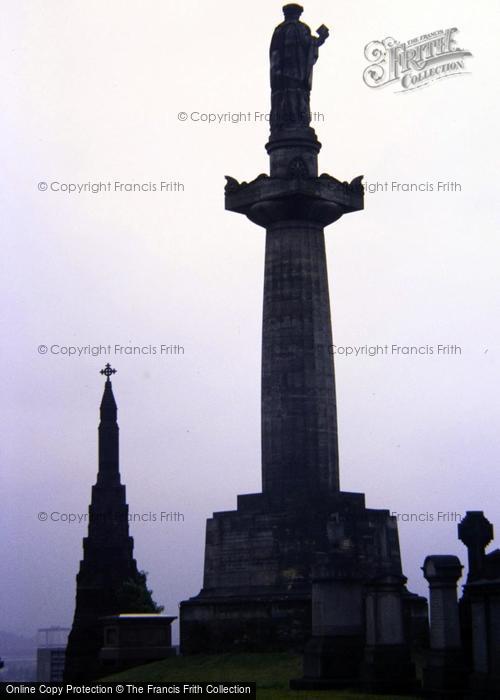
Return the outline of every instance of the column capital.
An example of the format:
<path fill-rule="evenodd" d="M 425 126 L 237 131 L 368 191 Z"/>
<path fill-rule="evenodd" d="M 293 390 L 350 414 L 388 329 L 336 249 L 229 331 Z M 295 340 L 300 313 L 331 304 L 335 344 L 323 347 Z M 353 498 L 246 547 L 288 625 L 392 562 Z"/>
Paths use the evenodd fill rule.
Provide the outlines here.
<path fill-rule="evenodd" d="M 429 555 L 426 558 L 422 567 L 423 573 L 431 588 L 456 588 L 457 583 L 462 574 L 463 567 L 458 557 L 451 555 Z"/>

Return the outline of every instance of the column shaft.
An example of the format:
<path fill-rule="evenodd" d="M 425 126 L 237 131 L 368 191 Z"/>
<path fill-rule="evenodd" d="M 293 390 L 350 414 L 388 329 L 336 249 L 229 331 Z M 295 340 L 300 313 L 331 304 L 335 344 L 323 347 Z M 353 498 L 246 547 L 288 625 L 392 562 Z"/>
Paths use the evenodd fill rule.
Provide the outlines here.
<path fill-rule="evenodd" d="M 263 321 L 262 380 L 262 458 L 263 488 L 265 492 L 288 494 L 294 492 L 326 490 L 335 491 L 339 490 L 337 427 L 330 307 L 323 228 L 304 222 L 286 222 L 267 228 L 266 247 Z"/>

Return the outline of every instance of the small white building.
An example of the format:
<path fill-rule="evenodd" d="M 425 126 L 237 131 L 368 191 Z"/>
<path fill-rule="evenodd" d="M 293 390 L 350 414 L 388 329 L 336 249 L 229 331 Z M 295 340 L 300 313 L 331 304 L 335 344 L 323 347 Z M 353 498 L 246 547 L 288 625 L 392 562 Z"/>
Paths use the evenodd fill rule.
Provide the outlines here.
<path fill-rule="evenodd" d="M 67 640 L 70 631 L 68 628 L 56 627 L 38 629 L 37 666 L 37 681 L 62 682 L 63 678 Z"/>

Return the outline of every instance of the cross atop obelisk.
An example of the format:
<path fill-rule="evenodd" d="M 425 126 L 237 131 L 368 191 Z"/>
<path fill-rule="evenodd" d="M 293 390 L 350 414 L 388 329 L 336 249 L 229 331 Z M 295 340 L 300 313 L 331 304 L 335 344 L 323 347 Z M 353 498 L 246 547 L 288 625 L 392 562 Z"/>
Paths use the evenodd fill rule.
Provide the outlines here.
<path fill-rule="evenodd" d="M 111 367 L 110 363 L 105 364 L 105 368 L 100 370 L 100 373 L 105 376 L 106 376 L 106 381 L 108 382 L 111 380 L 109 379 L 111 375 L 117 372 L 117 370 L 112 368 Z"/>

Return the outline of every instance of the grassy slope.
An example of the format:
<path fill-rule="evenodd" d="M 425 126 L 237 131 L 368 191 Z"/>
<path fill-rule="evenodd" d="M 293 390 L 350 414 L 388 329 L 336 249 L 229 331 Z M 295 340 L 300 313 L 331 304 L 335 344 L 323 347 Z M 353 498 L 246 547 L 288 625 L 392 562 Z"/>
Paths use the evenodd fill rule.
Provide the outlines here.
<path fill-rule="evenodd" d="M 300 656 L 284 653 L 274 654 L 239 654 L 201 655 L 172 658 L 135 668 L 109 677 L 104 680 L 131 682 L 138 681 L 152 682 L 159 681 L 179 682 L 216 681 L 255 681 L 257 685 L 257 696 L 260 700 L 372 700 L 375 696 L 345 691 L 290 691 L 287 684 L 291 678 L 299 678 L 302 674 L 302 660 Z M 396 696 L 376 696 L 379 700 L 396 700 Z"/>

